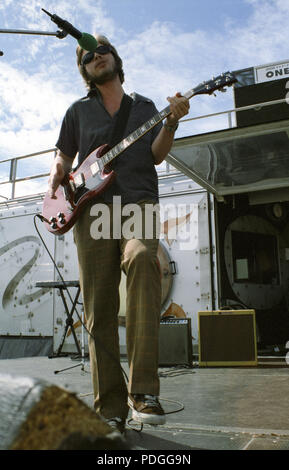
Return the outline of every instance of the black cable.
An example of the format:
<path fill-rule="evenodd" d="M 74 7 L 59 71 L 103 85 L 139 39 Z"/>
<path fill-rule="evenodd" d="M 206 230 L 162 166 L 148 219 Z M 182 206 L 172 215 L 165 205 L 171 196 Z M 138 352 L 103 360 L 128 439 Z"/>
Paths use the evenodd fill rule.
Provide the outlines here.
<path fill-rule="evenodd" d="M 53 264 L 61 280 L 67 291 L 67 293 L 72 304 L 73 304 L 73 300 L 71 296 L 65 281 L 56 263 L 40 233 L 38 228 L 36 224 L 36 217 L 40 219 L 43 223 L 44 217 L 39 214 L 35 214 L 33 219 L 35 228 L 38 235 Z M 121 370 L 124 375 L 127 382 L 127 384 L 129 380 L 125 371 L 122 367 L 119 362 L 113 354 L 109 351 L 106 348 L 100 339 L 91 333 L 86 326 L 78 312 L 75 306 L 75 311 L 79 321 L 86 331 L 94 341 L 96 343 L 98 343 L 105 352 L 115 363 L 117 363 Z"/>
<path fill-rule="evenodd" d="M 181 375 L 190 374 L 194 374 L 195 372 L 191 369 L 194 367 L 190 366 L 184 365 L 182 366 L 174 367 L 172 370 L 159 372 L 159 377 L 165 378 L 169 377 L 173 377 Z"/>
<path fill-rule="evenodd" d="M 179 408 L 175 410 L 171 411 L 167 411 L 166 410 L 165 415 L 173 414 L 181 411 L 184 410 L 184 404 L 180 402 L 173 400 L 171 400 L 163 398 L 160 397 L 159 400 L 161 401 L 165 401 L 169 403 L 178 404 L 179 406 Z"/>

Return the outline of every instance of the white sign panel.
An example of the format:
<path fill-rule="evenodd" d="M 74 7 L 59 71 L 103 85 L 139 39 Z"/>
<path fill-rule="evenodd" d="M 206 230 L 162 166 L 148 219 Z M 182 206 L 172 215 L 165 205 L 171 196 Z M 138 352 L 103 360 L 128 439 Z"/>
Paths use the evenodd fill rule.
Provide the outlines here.
<path fill-rule="evenodd" d="M 282 62 L 255 67 L 255 81 L 256 83 L 260 83 L 268 81 L 277 80 L 287 78 L 289 79 L 289 61 L 285 62 Z"/>

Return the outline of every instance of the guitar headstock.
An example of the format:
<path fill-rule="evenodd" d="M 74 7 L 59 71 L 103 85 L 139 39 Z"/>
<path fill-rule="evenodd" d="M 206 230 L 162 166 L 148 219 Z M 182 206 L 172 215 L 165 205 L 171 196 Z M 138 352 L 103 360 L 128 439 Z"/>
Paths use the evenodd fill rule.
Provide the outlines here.
<path fill-rule="evenodd" d="M 215 90 L 225 91 L 224 88 L 232 86 L 233 84 L 237 82 L 237 80 L 234 74 L 230 72 L 227 72 L 222 74 L 217 77 L 213 77 L 210 81 L 204 82 L 200 84 L 195 88 L 194 89 L 194 95 L 201 94 L 212 94 Z"/>

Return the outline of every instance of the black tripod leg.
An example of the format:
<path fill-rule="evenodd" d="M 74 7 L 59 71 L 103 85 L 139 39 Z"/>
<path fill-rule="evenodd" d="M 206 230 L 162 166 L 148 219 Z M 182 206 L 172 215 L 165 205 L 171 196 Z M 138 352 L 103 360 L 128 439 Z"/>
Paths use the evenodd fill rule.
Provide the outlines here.
<path fill-rule="evenodd" d="M 64 332 L 61 343 L 59 346 L 55 357 L 59 357 L 69 328 L 70 326 L 77 350 L 78 352 L 81 356 L 81 352 L 79 344 L 73 327 L 73 321 L 72 319 L 73 315 L 80 293 L 80 287 L 78 287 L 78 290 L 76 295 L 70 312 L 69 312 L 65 297 L 64 298 L 63 289 L 61 286 L 60 291 L 60 292 L 67 316 L 65 329 Z"/>
<path fill-rule="evenodd" d="M 69 367 L 59 370 L 55 370 L 54 373 L 57 374 L 64 371 L 72 369 L 77 367 L 82 366 L 82 370 L 84 370 L 83 367 L 82 363 L 79 363 L 73 366 Z"/>

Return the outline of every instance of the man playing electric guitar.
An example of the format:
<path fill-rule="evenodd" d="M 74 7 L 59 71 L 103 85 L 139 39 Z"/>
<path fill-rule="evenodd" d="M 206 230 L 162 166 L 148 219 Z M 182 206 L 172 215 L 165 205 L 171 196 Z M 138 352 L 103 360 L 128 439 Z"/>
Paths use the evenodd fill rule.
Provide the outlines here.
<path fill-rule="evenodd" d="M 161 285 L 160 272 L 157 260 L 158 238 L 157 233 L 151 238 L 127 239 L 123 236 L 114 237 L 115 232 L 112 228 L 110 237 L 96 239 L 91 233 L 91 225 L 94 219 L 93 206 L 98 203 L 106 204 L 113 224 L 113 196 L 120 196 L 122 206 L 136 202 L 144 212 L 145 203 L 158 204 L 158 181 L 155 166 L 162 162 L 171 148 L 178 120 L 189 112 L 189 100 L 178 93 L 169 99 L 170 112 L 164 124 L 157 125 L 115 159 L 111 167 L 115 173 L 115 179 L 105 191 L 87 204 L 74 226 L 74 238 L 77 246 L 80 281 L 87 327 L 89 331 L 89 350 L 96 411 L 111 425 L 123 433 L 130 406 L 132 410 L 132 418 L 142 423 L 161 424 L 165 423 L 165 414 L 159 402 L 158 347 L 161 304 Z M 65 176 L 70 172 L 74 158 L 77 154 L 80 165 L 94 148 L 109 142 L 120 108 L 125 96 L 123 87 L 124 77 L 122 62 L 116 50 L 104 36 L 96 36 L 99 45 L 94 53 L 77 48 L 77 61 L 79 70 L 89 91 L 87 96 L 73 103 L 65 114 L 57 143 L 58 152 L 51 170 L 48 186 L 49 198 L 57 198 L 56 191 Z M 122 269 L 126 275 L 127 290 L 126 330 L 128 363 L 130 372 L 128 385 L 126 385 L 120 365 L 118 329 L 119 287 Z M 157 112 L 152 100 L 134 93 L 124 135 L 129 134 Z M 97 335 L 101 338 L 104 348 L 97 342 Z"/>

